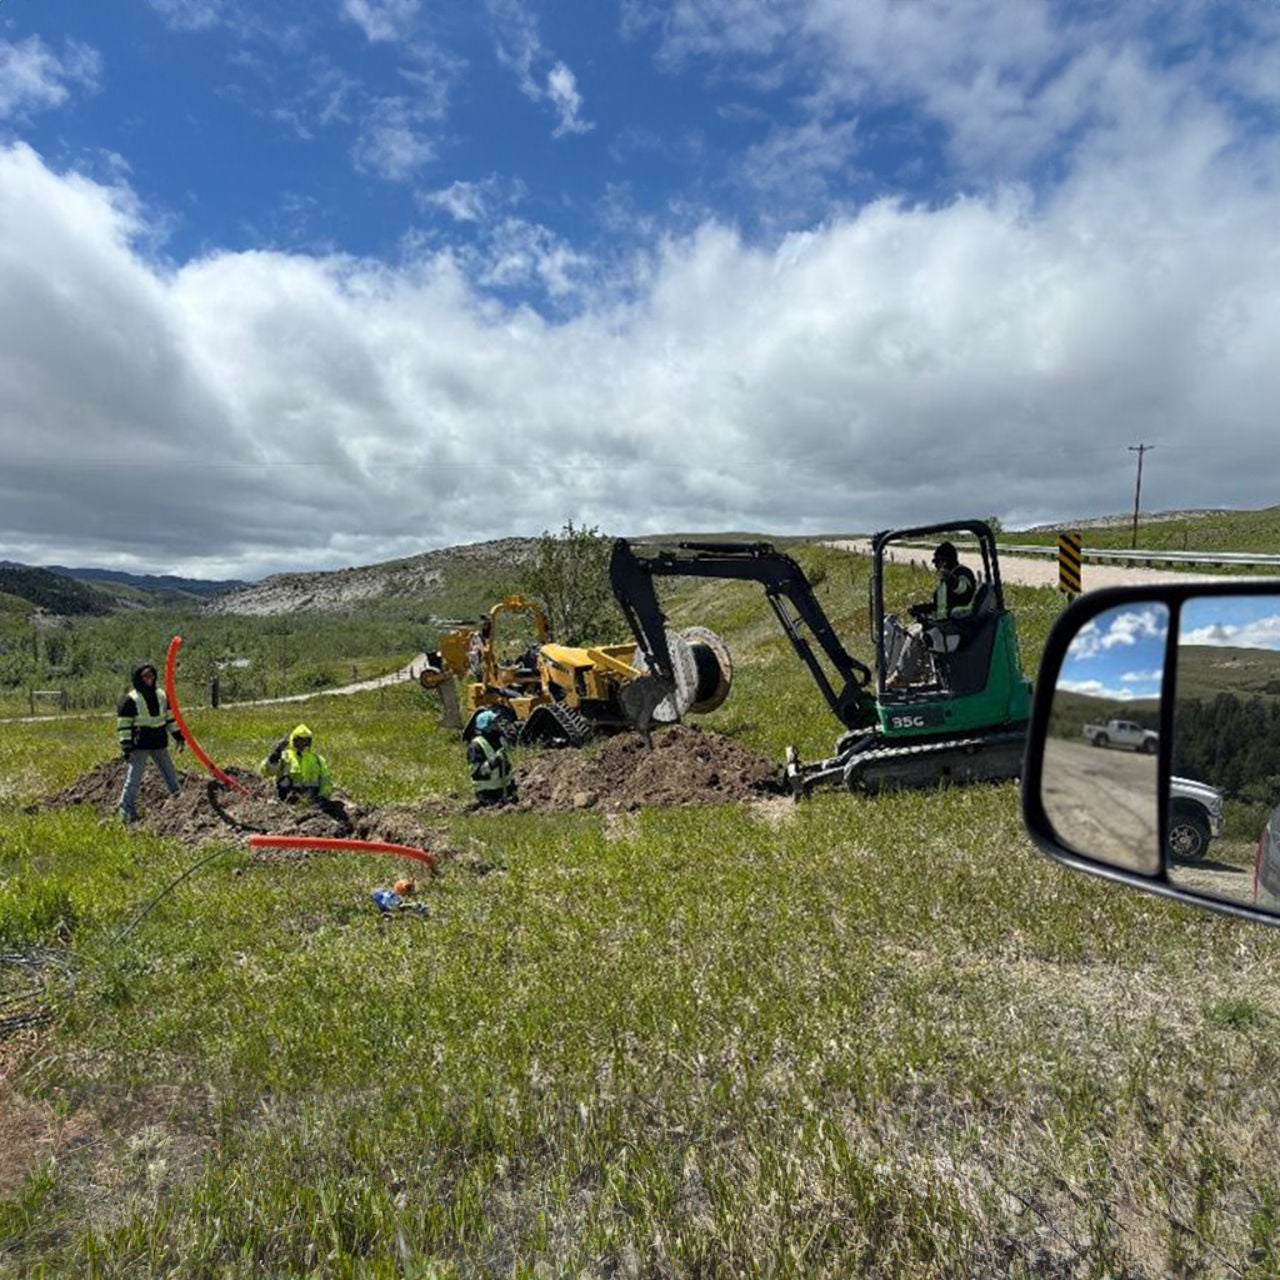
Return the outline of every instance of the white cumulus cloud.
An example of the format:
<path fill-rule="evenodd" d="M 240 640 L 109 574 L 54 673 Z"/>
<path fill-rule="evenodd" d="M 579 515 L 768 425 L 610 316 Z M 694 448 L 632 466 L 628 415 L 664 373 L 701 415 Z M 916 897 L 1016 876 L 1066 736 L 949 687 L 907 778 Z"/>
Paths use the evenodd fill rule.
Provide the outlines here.
<path fill-rule="evenodd" d="M 1273 615 L 1242 624 L 1226 623 L 1213 623 L 1181 632 L 1179 638 L 1181 644 L 1276 650 L 1280 650 L 1280 615 Z"/>
<path fill-rule="evenodd" d="M 600 263 L 508 210 L 490 218 L 473 252 L 420 247 L 396 266 L 335 255 L 213 252 L 185 263 L 156 262 L 146 211 L 126 189 L 53 169 L 27 145 L 0 150 L 0 454 L 0 555 L 22 560 L 115 562 L 236 572 L 369 561 L 444 543 L 558 527 L 568 517 L 620 532 L 722 528 L 807 532 L 874 529 L 979 514 L 1032 521 L 1124 510 L 1132 495 L 1132 441 L 1156 439 L 1143 490 L 1157 506 L 1266 505 L 1274 500 L 1274 405 L 1280 397 L 1280 259 L 1273 241 L 1280 205 L 1268 176 L 1236 156 L 1204 151 L 1131 188 L 1115 166 L 1076 174 L 1053 202 L 1035 202 L 1017 187 L 932 208 L 881 201 L 765 246 L 712 221 L 625 260 Z M 380 152 L 389 172 L 411 174 L 428 152 L 413 139 Z M 544 313 L 502 291 L 518 278 L 537 280 L 554 306 Z M 137 475 L 152 477 L 146 520 L 137 518 Z M 1115 215 L 1141 199 L 1142 219 Z M 1136 613 L 1132 635 L 1155 631 Z"/>

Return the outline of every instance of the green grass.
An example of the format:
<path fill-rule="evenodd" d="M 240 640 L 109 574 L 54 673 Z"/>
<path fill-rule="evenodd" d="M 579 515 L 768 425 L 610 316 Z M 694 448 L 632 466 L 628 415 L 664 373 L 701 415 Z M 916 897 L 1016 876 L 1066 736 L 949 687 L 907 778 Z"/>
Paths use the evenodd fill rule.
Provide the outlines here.
<path fill-rule="evenodd" d="M 232 844 L 116 941 L 139 910 L 205 852 L 99 821 L 97 813 L 26 809 L 110 753 L 110 717 L 0 727 L 0 949 L 57 945 L 75 960 L 74 978 L 53 981 L 54 1022 L 0 1042 L 0 1134 L 26 1171 L 0 1202 L 0 1275 L 359 1277 L 1273 1275 L 1280 1266 L 1277 936 L 1072 875 L 1037 856 L 1021 832 L 1016 785 L 858 799 L 830 791 L 806 803 L 602 814 L 460 814 L 438 820 L 460 857 L 424 888 L 431 915 L 382 920 L 367 895 L 397 873 L 388 860 L 331 855 L 296 864 L 256 864 Z M 367 802 L 428 805 L 467 788 L 460 743 L 439 728 L 436 701 L 411 687 L 295 705 L 200 712 L 197 734 L 219 763 L 250 765 L 299 718 L 312 725 L 345 790 Z M 739 663 L 734 695 L 707 723 L 777 757 L 789 739 L 826 752 L 838 729 L 756 594 L 697 588 L 674 598 L 673 619 L 723 629 Z M 804 549 L 807 567 L 827 569 L 818 591 L 856 655 L 866 657 L 865 578 L 843 558 Z M 1014 593 L 1028 664 L 1060 606 L 1052 591 Z"/>
<path fill-rule="evenodd" d="M 1274 553 L 1280 544 L 1280 506 L 1256 510 L 1226 511 L 1174 519 L 1149 520 L 1144 517 L 1139 520 L 1137 548 L 1141 550 L 1184 550 L 1196 552 L 1228 551 Z M 1081 531 L 1084 548 L 1127 549 L 1133 544 L 1133 530 L 1131 522 L 1104 528 L 1086 528 Z M 1005 531 L 1001 540 L 1019 543 L 1052 545 L 1056 543 L 1056 532 Z M 1063 529 L 1071 527 L 1064 522 Z"/>

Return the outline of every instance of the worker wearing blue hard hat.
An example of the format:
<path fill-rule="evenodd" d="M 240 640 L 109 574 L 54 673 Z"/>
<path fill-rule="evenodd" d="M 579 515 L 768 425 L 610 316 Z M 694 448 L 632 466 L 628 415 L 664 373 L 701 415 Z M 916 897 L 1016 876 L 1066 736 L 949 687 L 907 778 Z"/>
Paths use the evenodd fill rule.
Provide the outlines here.
<path fill-rule="evenodd" d="M 513 802 L 518 798 L 515 780 L 503 730 L 503 720 L 494 710 L 486 708 L 477 713 L 474 723 L 474 733 L 467 747 L 467 760 L 477 803 L 487 806 Z"/>

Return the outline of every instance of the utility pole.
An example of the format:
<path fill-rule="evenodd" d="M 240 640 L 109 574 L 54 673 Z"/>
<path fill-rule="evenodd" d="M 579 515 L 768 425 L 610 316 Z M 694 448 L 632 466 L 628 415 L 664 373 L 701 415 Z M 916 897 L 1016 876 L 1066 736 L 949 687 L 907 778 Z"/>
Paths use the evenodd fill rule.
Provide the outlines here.
<path fill-rule="evenodd" d="M 1137 475 L 1135 495 L 1131 549 L 1136 549 L 1139 515 L 1141 487 L 1143 456 L 1145 452 L 1153 449 L 1157 446 L 1141 443 L 1137 446 L 1129 446 L 1129 451 L 1138 453 Z"/>

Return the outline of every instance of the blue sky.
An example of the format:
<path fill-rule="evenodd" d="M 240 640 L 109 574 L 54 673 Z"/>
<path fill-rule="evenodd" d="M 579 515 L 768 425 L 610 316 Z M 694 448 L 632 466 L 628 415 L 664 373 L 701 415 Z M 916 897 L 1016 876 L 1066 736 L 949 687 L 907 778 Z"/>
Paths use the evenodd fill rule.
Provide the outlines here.
<path fill-rule="evenodd" d="M 1083 628 L 1069 647 L 1057 684 L 1069 691 L 1120 702 L 1159 696 L 1170 620 L 1166 605 L 1138 606 L 1124 606 L 1102 613 Z M 1179 613 L 1178 644 L 1280 651 L 1280 596 L 1212 597 L 1188 600 Z"/>
<path fill-rule="evenodd" d="M 1223 597 L 1189 601 L 1180 612 L 1179 644 L 1275 650 L 1280 650 L 1280 596 L 1261 596 L 1238 599 Z"/>
<path fill-rule="evenodd" d="M 471 0 L 287 0 L 260 6 L 233 0 L 4 0 L 0 5 L 0 320 L 10 338 L 0 351 L 0 558 L 234 576 L 370 562 L 444 545 L 588 522 L 613 533 L 730 528 L 777 532 L 855 531 L 994 513 L 1012 526 L 1122 512 L 1132 503 L 1133 444 L 1146 441 L 1145 508 L 1270 505 L 1280 340 L 1280 4 L 1204 2 L 1165 7 L 1016 0 Z"/>
<path fill-rule="evenodd" d="M 1059 675 L 1057 688 L 1119 702 L 1160 696 L 1165 650 L 1168 633 L 1169 614 L 1166 606 L 1154 604 L 1140 607 L 1122 607 L 1100 614 L 1082 629 L 1070 646 Z"/>

